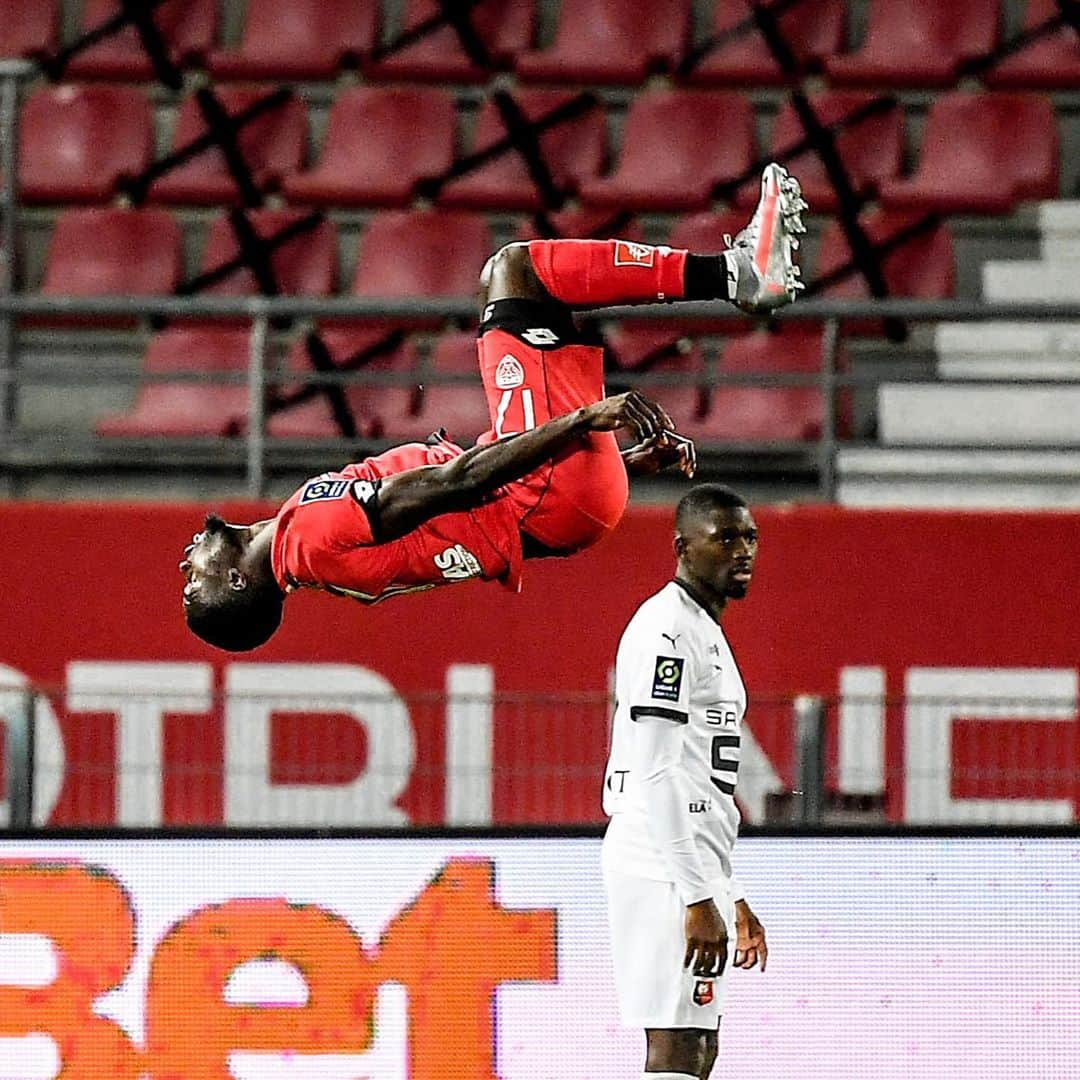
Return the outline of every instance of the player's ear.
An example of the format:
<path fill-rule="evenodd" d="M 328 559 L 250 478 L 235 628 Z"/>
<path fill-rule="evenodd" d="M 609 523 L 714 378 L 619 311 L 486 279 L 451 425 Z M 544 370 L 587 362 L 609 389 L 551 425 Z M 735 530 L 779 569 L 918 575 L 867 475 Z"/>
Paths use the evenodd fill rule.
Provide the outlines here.
<path fill-rule="evenodd" d="M 674 537 L 673 546 L 676 557 L 681 558 L 685 552 L 686 546 L 686 542 L 683 536 L 677 533 Z"/>
<path fill-rule="evenodd" d="M 235 567 L 231 567 L 228 572 L 228 581 L 230 590 L 241 591 L 245 589 L 248 583 L 246 575 L 242 571 Z"/>

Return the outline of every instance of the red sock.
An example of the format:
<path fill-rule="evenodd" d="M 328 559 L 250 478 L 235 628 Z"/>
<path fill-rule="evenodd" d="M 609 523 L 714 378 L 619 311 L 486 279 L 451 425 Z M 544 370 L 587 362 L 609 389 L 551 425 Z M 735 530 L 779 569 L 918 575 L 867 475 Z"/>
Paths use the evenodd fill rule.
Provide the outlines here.
<path fill-rule="evenodd" d="M 558 300 L 571 305 L 598 306 L 611 304 L 676 300 L 684 298 L 684 274 L 687 251 L 618 240 L 593 240 L 559 239 L 530 241 L 528 246 L 535 272 L 549 293 Z"/>

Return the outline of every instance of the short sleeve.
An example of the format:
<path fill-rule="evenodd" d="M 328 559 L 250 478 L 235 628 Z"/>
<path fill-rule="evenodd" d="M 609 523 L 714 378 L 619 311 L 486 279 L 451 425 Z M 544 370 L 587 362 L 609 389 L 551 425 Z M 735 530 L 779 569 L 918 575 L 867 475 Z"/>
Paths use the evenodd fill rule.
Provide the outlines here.
<path fill-rule="evenodd" d="M 661 628 L 651 629 L 643 626 L 634 628 L 624 639 L 618 662 L 626 678 L 621 690 L 631 720 L 658 719 L 683 724 L 689 723 L 689 702 L 693 659 L 681 636 L 672 630 L 666 632 Z"/>

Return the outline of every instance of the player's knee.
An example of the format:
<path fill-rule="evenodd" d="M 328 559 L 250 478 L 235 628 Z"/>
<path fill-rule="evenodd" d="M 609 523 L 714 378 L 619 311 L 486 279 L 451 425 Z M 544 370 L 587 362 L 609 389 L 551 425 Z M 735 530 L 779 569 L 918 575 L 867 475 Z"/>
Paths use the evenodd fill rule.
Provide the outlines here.
<path fill-rule="evenodd" d="M 717 1059 L 719 1042 L 717 1031 L 706 1031 L 704 1042 L 704 1058 L 702 1066 L 697 1075 L 703 1080 L 707 1080 L 711 1073 Z"/>
<path fill-rule="evenodd" d="M 708 1047 L 710 1035 L 715 1039 L 715 1033 L 707 1030 L 694 1028 L 654 1029 L 646 1031 L 647 1043 L 646 1071 L 672 1072 L 701 1077 L 706 1075 L 705 1069 L 708 1062 Z"/>
<path fill-rule="evenodd" d="M 535 273 L 527 242 L 512 242 L 498 249 L 485 263 L 480 276 L 481 294 L 491 300 L 516 297 L 534 298 L 544 292 Z"/>

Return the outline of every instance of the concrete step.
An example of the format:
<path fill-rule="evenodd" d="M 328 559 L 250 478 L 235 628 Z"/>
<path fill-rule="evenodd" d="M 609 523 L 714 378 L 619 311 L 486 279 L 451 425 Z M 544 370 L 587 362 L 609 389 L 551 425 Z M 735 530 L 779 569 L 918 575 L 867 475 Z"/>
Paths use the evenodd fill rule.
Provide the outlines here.
<path fill-rule="evenodd" d="M 892 449 L 873 447 L 842 448 L 837 457 L 837 499 L 844 505 L 870 507 L 905 506 L 912 507 L 1014 509 L 1056 509 L 1080 507 L 1080 451 L 1007 451 Z"/>
<path fill-rule="evenodd" d="M 1055 261 L 1080 258 L 1080 202 L 1073 199 L 1042 203 L 1038 209 L 1038 220 L 1041 237 L 1041 251 L 1044 259 Z"/>
<path fill-rule="evenodd" d="M 999 379 L 1026 378 L 1080 380 L 1080 323 L 1050 323 L 994 321 L 985 323 L 945 323 L 937 325 L 934 338 L 938 361 L 938 373 L 944 378 L 990 378 Z"/>
<path fill-rule="evenodd" d="M 988 447 L 1030 447 L 1080 443 L 1080 386 L 986 386 L 933 383 L 882 384 L 878 393 L 879 436 L 882 443 L 889 446 L 934 445 Z"/>
<path fill-rule="evenodd" d="M 1067 303 L 1080 301 L 1080 259 L 1037 260 L 999 260 L 986 262 L 982 269 L 983 297 L 987 302 Z"/>

